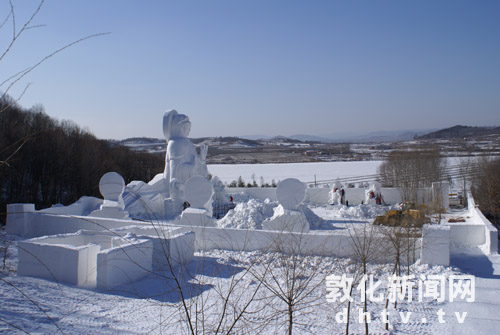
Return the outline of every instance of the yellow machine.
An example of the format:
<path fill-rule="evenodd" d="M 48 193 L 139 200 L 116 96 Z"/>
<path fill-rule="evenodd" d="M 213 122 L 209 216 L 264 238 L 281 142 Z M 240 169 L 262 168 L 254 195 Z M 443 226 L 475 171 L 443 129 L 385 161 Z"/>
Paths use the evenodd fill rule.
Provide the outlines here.
<path fill-rule="evenodd" d="M 403 209 L 401 210 L 392 210 L 388 211 L 385 215 L 381 216 L 377 216 L 374 222 L 375 225 L 382 225 L 394 227 L 398 226 L 409 227 L 420 227 L 424 224 L 425 218 L 421 210 L 411 209 Z"/>

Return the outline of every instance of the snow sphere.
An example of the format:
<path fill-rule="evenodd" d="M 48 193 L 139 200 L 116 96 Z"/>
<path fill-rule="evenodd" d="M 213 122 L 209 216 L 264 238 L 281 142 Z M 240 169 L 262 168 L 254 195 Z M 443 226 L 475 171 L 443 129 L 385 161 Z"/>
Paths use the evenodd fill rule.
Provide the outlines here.
<path fill-rule="evenodd" d="M 201 176 L 194 176 L 187 180 L 184 189 L 184 197 L 186 201 L 188 201 L 193 208 L 203 208 L 207 202 L 211 199 L 213 193 L 213 189 L 212 184 L 209 180 Z"/>
<path fill-rule="evenodd" d="M 304 200 L 306 193 L 306 185 L 297 179 L 293 178 L 288 178 L 280 182 L 276 190 L 276 195 L 277 199 L 282 206 L 286 209 L 291 210 L 296 210 L 298 205 Z"/>
<path fill-rule="evenodd" d="M 124 180 L 121 175 L 115 172 L 108 172 L 101 177 L 99 185 L 100 194 L 101 193 L 105 200 L 117 201 L 122 194 L 125 188 L 125 184 Z"/>

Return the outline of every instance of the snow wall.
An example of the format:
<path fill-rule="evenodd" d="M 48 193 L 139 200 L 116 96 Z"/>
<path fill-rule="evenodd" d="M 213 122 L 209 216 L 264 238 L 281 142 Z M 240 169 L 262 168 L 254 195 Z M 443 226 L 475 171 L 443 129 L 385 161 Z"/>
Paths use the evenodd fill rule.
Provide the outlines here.
<path fill-rule="evenodd" d="M 471 239 L 478 244 L 473 245 L 475 246 L 480 245 L 484 245 L 483 251 L 487 254 L 498 254 L 498 240 L 499 234 L 496 228 L 483 214 L 475 203 L 471 193 L 468 191 L 468 206 L 469 214 L 475 224 L 476 225 L 469 225 L 468 231 L 453 235 L 458 235 L 461 237 L 465 237 L 462 235 L 466 233 L 474 236 L 464 236 L 468 239 Z M 449 225 L 454 229 L 459 229 L 460 224 L 453 223 Z"/>
<path fill-rule="evenodd" d="M 18 275 L 42 278 L 58 282 L 65 282 L 73 285 L 109 289 L 121 284 L 132 282 L 145 276 L 153 270 L 164 269 L 188 264 L 194 256 L 194 232 L 180 232 L 174 229 L 160 230 L 152 228 L 146 229 L 142 227 L 127 227 L 115 232 L 103 232 L 83 231 L 73 234 L 64 234 L 52 236 L 46 236 L 18 242 Z"/>
<path fill-rule="evenodd" d="M 18 265 L 17 274 L 20 276 L 29 276 L 47 279 L 58 282 L 65 282 L 73 285 L 84 286 L 84 285 L 95 286 L 97 254 L 101 248 L 99 244 L 92 244 L 84 239 L 80 236 L 69 236 L 67 237 L 51 238 L 45 237 L 32 240 L 22 241 L 18 241 Z"/>
<path fill-rule="evenodd" d="M 436 265 L 449 266 L 450 262 L 450 227 L 441 225 L 424 225 L 422 231 L 421 263 L 432 265 Z"/>
<path fill-rule="evenodd" d="M 109 289 L 121 284 L 129 283 L 141 278 L 152 271 L 152 260 L 153 244 L 152 240 L 140 239 L 132 242 L 115 238 L 113 240 L 113 248 L 102 251 L 97 254 L 97 260 L 96 283 L 98 288 Z"/>
<path fill-rule="evenodd" d="M 459 252 L 464 248 L 472 248 L 479 247 L 484 253 L 489 255 L 498 253 L 498 231 L 477 207 L 472 196 L 469 191 L 468 196 L 468 214 L 469 218 L 464 222 L 450 222 L 440 225 L 433 225 L 424 227 L 423 236 L 422 262 L 432 264 L 447 265 L 445 259 L 450 253 Z"/>
<path fill-rule="evenodd" d="M 306 256 L 311 255 L 345 257 L 355 257 L 355 250 L 354 241 L 358 238 L 362 238 L 363 234 L 369 234 L 372 227 L 374 244 L 379 249 L 372 252 L 377 255 L 378 260 L 383 262 L 393 260 L 395 256 L 394 251 L 390 246 L 390 242 L 386 236 L 380 232 L 378 227 L 369 225 L 362 225 L 351 230 L 345 229 L 340 229 L 332 231 L 312 231 L 308 233 L 293 233 L 277 231 L 206 227 L 183 227 L 184 231 L 191 230 L 195 232 L 196 241 L 195 246 L 197 250 L 225 249 L 235 251 L 245 251 L 282 252 Z M 420 250 L 420 240 L 418 237 L 415 241 L 416 250 Z M 416 251 L 413 262 L 419 257 L 420 252 Z"/>
<path fill-rule="evenodd" d="M 152 265 L 153 270 L 166 269 L 171 266 L 186 265 L 190 263 L 194 256 L 195 236 L 194 232 L 173 228 L 165 229 L 149 225 L 149 227 L 141 226 L 132 226 L 114 230 L 120 234 L 128 233 L 129 232 L 135 234 L 139 238 L 145 238 L 149 239 L 153 242 Z"/>
<path fill-rule="evenodd" d="M 33 204 L 9 204 L 7 207 L 7 233 L 14 235 L 26 237 L 35 237 L 67 233 L 74 233 L 80 230 L 103 231 L 108 231 L 113 229 L 131 225 L 151 225 L 149 223 L 138 221 L 124 220 L 83 216 L 46 213 L 45 210 L 36 211 Z"/>
<path fill-rule="evenodd" d="M 234 188 L 226 187 L 226 194 L 238 194 L 243 193 L 249 195 L 249 196 L 263 201 L 267 198 L 273 201 L 277 201 L 276 194 L 276 188 L 262 188 L 258 187 L 252 188 Z M 306 198 L 304 202 L 313 205 L 323 206 L 330 203 L 330 195 L 329 197 L 330 188 L 306 188 Z M 345 196 L 350 205 L 358 205 L 365 201 L 365 188 L 344 188 L 345 192 Z M 382 188 L 381 191 L 383 199 L 387 204 L 396 204 L 402 202 L 401 193 L 398 188 Z M 421 201 L 423 203 L 429 202 L 432 198 L 432 192 L 430 188 L 426 189 L 418 189 L 418 197 Z M 445 203 L 445 208 L 449 207 Z"/>

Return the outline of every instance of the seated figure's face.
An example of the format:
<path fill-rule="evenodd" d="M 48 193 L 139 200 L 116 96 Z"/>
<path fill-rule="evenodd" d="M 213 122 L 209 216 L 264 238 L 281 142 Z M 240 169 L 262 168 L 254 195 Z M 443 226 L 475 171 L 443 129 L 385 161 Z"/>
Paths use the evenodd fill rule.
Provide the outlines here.
<path fill-rule="evenodd" d="M 191 127 L 191 123 L 189 119 L 186 115 L 182 114 L 179 114 L 174 117 L 172 128 L 172 136 L 177 137 L 187 137 L 189 134 Z"/>
<path fill-rule="evenodd" d="M 188 119 L 187 121 L 184 121 L 181 126 L 180 133 L 179 135 L 182 137 L 188 137 L 190 132 L 191 127 L 191 123 Z"/>

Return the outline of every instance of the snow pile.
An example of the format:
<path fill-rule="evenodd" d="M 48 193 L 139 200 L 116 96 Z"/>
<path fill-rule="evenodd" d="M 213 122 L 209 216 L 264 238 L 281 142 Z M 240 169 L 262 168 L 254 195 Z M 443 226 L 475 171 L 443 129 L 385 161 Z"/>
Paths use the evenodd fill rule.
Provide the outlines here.
<path fill-rule="evenodd" d="M 351 206 L 338 205 L 332 206 L 328 206 L 328 209 L 335 212 L 334 216 L 338 218 L 343 218 L 348 219 L 352 218 L 363 219 L 373 219 L 377 216 L 382 215 L 386 215 L 384 214 L 393 207 L 389 206 L 382 206 L 367 204 Z"/>
<path fill-rule="evenodd" d="M 360 218 L 373 219 L 377 216 L 381 215 L 385 215 L 386 212 L 391 209 L 391 207 L 385 206 L 380 206 L 368 204 L 352 206 L 351 207 L 343 206 L 339 206 L 339 214 L 344 218 Z"/>
<path fill-rule="evenodd" d="M 322 218 L 317 215 L 305 204 L 301 204 L 298 209 L 304 214 L 306 218 L 310 225 L 311 230 L 312 229 L 320 229 L 324 227 L 326 223 Z M 332 225 L 328 225 L 329 227 Z"/>
<path fill-rule="evenodd" d="M 237 203 L 236 207 L 228 212 L 226 216 L 220 220 L 217 221 L 217 226 L 221 228 L 255 229 L 262 229 L 262 222 L 266 219 L 272 217 L 274 213 L 273 209 L 279 204 L 276 202 L 272 202 L 269 198 L 262 202 L 262 201 L 254 199 L 247 200 L 249 201 Z"/>
<path fill-rule="evenodd" d="M 250 199 L 246 201 L 240 202 L 246 195 L 241 194 L 239 195 L 235 195 L 235 201 L 237 204 L 235 208 L 229 211 L 225 217 L 217 221 L 217 226 L 221 228 L 255 229 L 262 229 L 262 224 L 265 219 L 271 218 L 274 214 L 274 208 L 278 206 L 278 202 L 272 201 L 269 199 L 262 201 L 255 199 Z M 305 204 L 301 204 L 298 209 L 304 214 L 312 229 L 317 229 L 324 226 L 325 222 L 322 218 L 317 215 Z"/>

